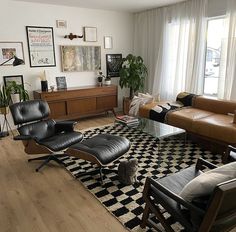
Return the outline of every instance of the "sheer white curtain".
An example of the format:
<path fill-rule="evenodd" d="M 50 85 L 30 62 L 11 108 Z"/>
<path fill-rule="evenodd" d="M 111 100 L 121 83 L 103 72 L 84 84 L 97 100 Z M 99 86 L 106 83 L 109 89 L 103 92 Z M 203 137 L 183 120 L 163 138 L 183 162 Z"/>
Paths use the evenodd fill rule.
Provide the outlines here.
<path fill-rule="evenodd" d="M 220 76 L 218 88 L 218 97 L 221 98 L 230 100 L 236 100 L 236 0 L 228 0 L 227 3 L 226 23 L 225 28 L 227 29 L 226 32 L 226 37 L 224 41 L 221 42 L 223 43 L 221 55 L 221 61 L 222 59 L 224 64 L 220 72 Z"/>
<path fill-rule="evenodd" d="M 142 56 L 148 65 L 149 75 L 147 82 L 147 90 L 153 94 L 160 93 L 162 99 L 174 99 L 179 91 L 187 91 L 197 93 L 202 93 L 203 85 L 204 62 L 205 48 L 206 23 L 205 10 L 207 0 L 193 0 L 189 1 L 136 14 L 135 17 L 135 35 L 134 52 Z"/>

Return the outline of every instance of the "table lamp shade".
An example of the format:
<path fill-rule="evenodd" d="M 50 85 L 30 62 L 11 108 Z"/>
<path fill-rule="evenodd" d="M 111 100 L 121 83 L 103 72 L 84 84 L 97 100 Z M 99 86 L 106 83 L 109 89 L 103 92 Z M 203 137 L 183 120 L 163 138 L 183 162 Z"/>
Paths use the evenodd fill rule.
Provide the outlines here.
<path fill-rule="evenodd" d="M 14 55 L 14 56 L 0 64 L 0 66 L 4 65 L 4 64 L 13 59 L 14 59 L 13 64 L 13 66 L 17 66 L 23 64 L 24 64 L 24 60 L 20 59 Z"/>

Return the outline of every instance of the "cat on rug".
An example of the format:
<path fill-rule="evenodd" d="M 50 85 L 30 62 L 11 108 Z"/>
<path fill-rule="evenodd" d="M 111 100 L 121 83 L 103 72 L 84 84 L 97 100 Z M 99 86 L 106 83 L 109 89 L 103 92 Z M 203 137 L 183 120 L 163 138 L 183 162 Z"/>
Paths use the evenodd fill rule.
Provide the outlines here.
<path fill-rule="evenodd" d="M 138 160 L 136 159 L 132 159 L 125 161 L 121 161 L 118 167 L 118 174 L 119 180 L 122 184 L 129 185 L 134 184 L 137 180 L 136 175 L 138 168 Z"/>

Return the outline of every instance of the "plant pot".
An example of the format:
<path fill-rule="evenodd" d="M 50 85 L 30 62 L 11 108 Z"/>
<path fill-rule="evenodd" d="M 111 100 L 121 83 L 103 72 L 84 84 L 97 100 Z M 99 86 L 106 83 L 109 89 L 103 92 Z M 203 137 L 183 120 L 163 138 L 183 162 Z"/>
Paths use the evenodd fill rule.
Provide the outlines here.
<path fill-rule="evenodd" d="M 105 80 L 105 85 L 111 85 L 111 80 Z"/>
<path fill-rule="evenodd" d="M 1 114 L 5 115 L 9 113 L 9 106 L 5 107 L 0 107 L 0 114 Z"/>
<path fill-rule="evenodd" d="M 16 103 L 20 102 L 20 94 L 11 94 L 11 99 L 13 104 Z"/>

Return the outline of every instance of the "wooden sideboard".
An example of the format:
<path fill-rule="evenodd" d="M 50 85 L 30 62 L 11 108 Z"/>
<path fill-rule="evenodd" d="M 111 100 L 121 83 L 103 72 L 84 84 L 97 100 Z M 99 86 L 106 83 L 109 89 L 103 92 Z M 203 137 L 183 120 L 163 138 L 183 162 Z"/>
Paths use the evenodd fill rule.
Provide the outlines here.
<path fill-rule="evenodd" d="M 88 116 L 94 115 L 111 110 L 115 115 L 114 109 L 117 105 L 117 85 L 111 85 L 109 86 L 87 86 L 75 88 L 70 88 L 63 90 L 57 90 L 45 92 L 39 91 L 34 91 L 33 93 L 34 99 L 41 99 L 47 101 L 49 105 L 51 113 L 50 116 L 51 118 L 60 119 L 75 119 Z"/>

